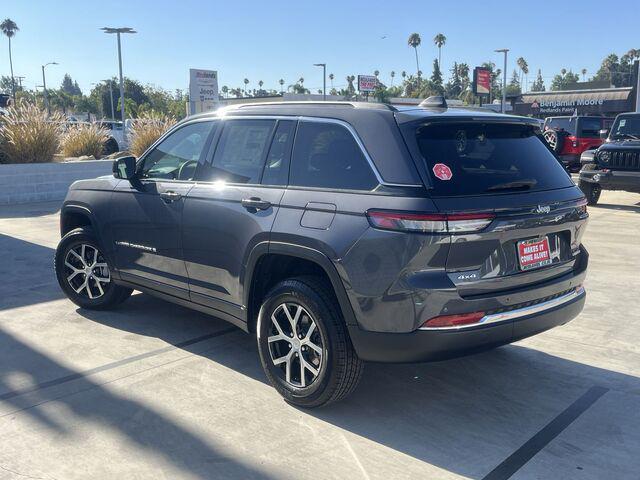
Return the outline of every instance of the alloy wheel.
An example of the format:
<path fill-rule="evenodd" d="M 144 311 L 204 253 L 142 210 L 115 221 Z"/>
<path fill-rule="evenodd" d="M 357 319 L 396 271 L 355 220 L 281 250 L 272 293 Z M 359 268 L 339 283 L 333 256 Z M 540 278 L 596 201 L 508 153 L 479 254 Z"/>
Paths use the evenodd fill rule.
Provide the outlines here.
<path fill-rule="evenodd" d="M 305 308 L 298 304 L 289 302 L 281 304 L 275 308 L 271 316 L 271 323 L 269 331 L 268 344 L 269 352 L 274 366 L 278 367 L 282 378 L 290 385 L 300 388 L 308 387 L 317 379 L 321 372 L 324 351 L 322 335 L 313 318 Z"/>
<path fill-rule="evenodd" d="M 88 298 L 92 300 L 97 299 L 103 296 L 111 281 L 108 265 L 100 251 L 95 246 L 88 244 L 80 244 L 69 249 L 66 255 L 64 263 L 66 280 L 69 285 L 77 294 Z"/>

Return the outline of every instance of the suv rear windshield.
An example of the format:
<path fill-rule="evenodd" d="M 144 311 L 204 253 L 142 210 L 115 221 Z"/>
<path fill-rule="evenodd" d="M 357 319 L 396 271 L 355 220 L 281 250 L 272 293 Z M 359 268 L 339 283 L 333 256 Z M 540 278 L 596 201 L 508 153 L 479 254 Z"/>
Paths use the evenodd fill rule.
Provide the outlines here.
<path fill-rule="evenodd" d="M 546 119 L 544 125 L 543 130 L 552 129 L 563 131 L 570 135 L 575 136 L 577 131 L 577 125 L 578 117 L 551 117 Z"/>
<path fill-rule="evenodd" d="M 417 126 L 416 137 L 419 149 L 426 162 L 432 181 L 434 196 L 459 196 L 538 191 L 568 187 L 572 185 L 570 178 L 539 136 L 533 126 L 520 124 L 476 123 L 446 123 L 423 125 Z"/>

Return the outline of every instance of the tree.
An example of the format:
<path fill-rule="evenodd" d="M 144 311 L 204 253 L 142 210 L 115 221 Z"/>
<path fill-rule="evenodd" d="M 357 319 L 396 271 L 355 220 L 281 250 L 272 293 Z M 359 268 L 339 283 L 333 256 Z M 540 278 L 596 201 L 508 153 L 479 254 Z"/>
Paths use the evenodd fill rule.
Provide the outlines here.
<path fill-rule="evenodd" d="M 519 78 L 520 78 L 518 72 L 514 68 L 510 82 L 508 83 L 506 91 L 507 95 L 517 95 L 521 93 L 521 86 Z"/>
<path fill-rule="evenodd" d="M 502 73 L 501 69 L 497 68 L 493 62 L 484 62 L 481 66 L 486 69 L 490 71 L 491 81 L 490 102 L 492 98 L 501 98 L 502 94 L 502 87 L 499 80 Z"/>
<path fill-rule="evenodd" d="M 408 45 L 414 49 L 416 61 L 416 70 L 418 73 L 418 84 L 420 80 L 420 70 L 418 56 L 417 52 L 417 48 L 421 43 L 421 38 L 419 34 L 417 33 L 413 33 L 409 36 L 408 41 Z"/>
<path fill-rule="evenodd" d="M 225 98 L 228 98 L 229 88 L 228 86 L 224 85 L 221 89 L 222 92 Z"/>
<path fill-rule="evenodd" d="M 11 40 L 19 30 L 18 26 L 12 19 L 6 18 L 0 25 L 0 29 L 5 36 L 7 36 L 9 44 L 9 52 L 10 68 L 12 91 L 12 95 L 15 103 L 16 97 L 16 92 L 15 79 L 13 70 L 12 57 L 12 51 Z"/>
<path fill-rule="evenodd" d="M 76 81 L 75 84 L 71 77 L 68 73 L 65 73 L 62 83 L 60 88 L 66 93 L 70 95 L 83 95 Z"/>
<path fill-rule="evenodd" d="M 404 82 L 407 75 L 406 71 L 403 70 L 401 73 L 401 78 L 402 76 L 403 82 Z"/>
<path fill-rule="evenodd" d="M 528 64 L 524 58 L 523 57 L 519 57 L 516 62 L 521 72 L 520 76 L 519 83 L 521 87 L 524 86 L 524 90 L 526 90 L 527 82 L 527 76 L 529 72 Z"/>
<path fill-rule="evenodd" d="M 543 78 L 540 69 L 538 69 L 536 80 L 534 82 L 531 89 L 532 92 L 542 92 L 546 91 Z"/>
<path fill-rule="evenodd" d="M 248 78 L 244 78 L 243 82 L 245 86 L 244 89 L 245 97 L 246 95 L 246 90 L 248 83 L 249 85 L 249 80 Z"/>
<path fill-rule="evenodd" d="M 552 80 L 550 89 L 553 91 L 556 90 L 568 90 L 575 87 L 575 86 L 579 81 L 579 76 L 577 73 L 573 73 L 571 70 L 567 71 L 567 70 L 563 68 L 560 74 L 554 76 L 553 80 Z"/>
<path fill-rule="evenodd" d="M 581 71 L 582 76 L 583 78 L 583 82 L 586 81 L 586 77 L 587 69 L 585 68 L 584 67 Z"/>
<path fill-rule="evenodd" d="M 393 86 L 393 83 L 395 75 L 395 71 L 391 71 L 390 73 L 391 81 L 391 86 Z"/>
<path fill-rule="evenodd" d="M 333 73 L 330 73 L 329 76 L 331 87 L 332 91 L 334 88 L 333 81 L 335 77 Z"/>
<path fill-rule="evenodd" d="M 375 78 L 376 76 L 376 80 L 377 80 L 380 72 L 378 71 L 380 70 L 375 70 L 374 73 Z"/>
<path fill-rule="evenodd" d="M 439 33 L 433 38 L 434 43 L 437 47 L 438 49 L 438 64 L 441 65 L 441 51 L 442 47 L 446 44 L 446 40 L 447 40 L 445 35 L 441 33 Z"/>
<path fill-rule="evenodd" d="M 458 64 L 455 61 L 451 70 L 451 76 L 450 80 L 446 83 L 445 88 L 445 93 L 448 98 L 452 98 L 456 99 L 460 96 L 463 90 L 462 86 L 462 82 L 460 76 L 460 69 Z"/>
<path fill-rule="evenodd" d="M 438 59 L 434 59 L 433 66 L 433 70 L 431 78 L 430 77 L 431 86 L 437 93 L 439 95 L 444 95 L 443 78 L 440 69 Z"/>

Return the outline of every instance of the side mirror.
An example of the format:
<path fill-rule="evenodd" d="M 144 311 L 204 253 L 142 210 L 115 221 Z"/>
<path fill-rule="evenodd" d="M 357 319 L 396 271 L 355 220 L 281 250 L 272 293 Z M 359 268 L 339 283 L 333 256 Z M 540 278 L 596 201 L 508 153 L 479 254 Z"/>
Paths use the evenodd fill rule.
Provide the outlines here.
<path fill-rule="evenodd" d="M 602 140 L 608 139 L 607 138 L 609 133 L 609 130 L 607 129 L 602 129 L 599 131 L 599 135 Z"/>
<path fill-rule="evenodd" d="M 115 159 L 113 163 L 113 173 L 116 178 L 131 180 L 135 176 L 136 170 L 136 157 L 132 156 L 126 156 Z"/>

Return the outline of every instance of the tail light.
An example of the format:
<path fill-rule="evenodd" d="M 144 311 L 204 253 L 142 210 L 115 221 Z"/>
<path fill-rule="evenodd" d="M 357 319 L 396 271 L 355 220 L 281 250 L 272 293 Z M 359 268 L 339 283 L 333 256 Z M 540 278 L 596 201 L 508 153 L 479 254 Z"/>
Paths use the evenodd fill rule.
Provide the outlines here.
<path fill-rule="evenodd" d="M 460 213 L 438 214 L 428 214 L 401 212 L 378 210 L 368 210 L 367 215 L 368 219 L 372 227 L 380 229 L 400 231 L 431 233 L 467 233 L 479 231 L 487 227 L 496 216 L 491 213 Z"/>
<path fill-rule="evenodd" d="M 463 314 L 447 315 L 434 317 L 424 322 L 420 328 L 423 329 L 431 329 L 455 327 L 474 324 L 479 322 L 485 316 L 485 312 L 479 311 L 480 312 L 475 312 Z"/>

